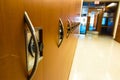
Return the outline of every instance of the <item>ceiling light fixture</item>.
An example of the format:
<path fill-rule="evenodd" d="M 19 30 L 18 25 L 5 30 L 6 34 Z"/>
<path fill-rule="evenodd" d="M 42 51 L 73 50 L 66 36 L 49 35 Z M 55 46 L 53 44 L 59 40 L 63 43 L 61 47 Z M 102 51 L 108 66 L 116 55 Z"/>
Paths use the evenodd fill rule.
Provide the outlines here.
<path fill-rule="evenodd" d="M 95 0 L 94 3 L 95 4 L 100 4 L 100 1 L 99 0 Z"/>
<path fill-rule="evenodd" d="M 113 7 L 117 6 L 117 3 L 111 3 L 106 7 Z"/>

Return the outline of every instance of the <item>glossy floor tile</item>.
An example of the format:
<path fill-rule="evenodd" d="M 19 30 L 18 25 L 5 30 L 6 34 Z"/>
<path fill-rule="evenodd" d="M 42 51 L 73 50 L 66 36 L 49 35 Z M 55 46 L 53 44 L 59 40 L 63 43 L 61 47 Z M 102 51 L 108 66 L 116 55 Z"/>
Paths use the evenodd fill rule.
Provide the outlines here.
<path fill-rule="evenodd" d="M 79 35 L 79 38 L 76 51 L 73 62 L 72 67 L 69 78 L 69 80 L 120 80 L 120 44 L 112 39 L 112 37 L 105 36 L 89 35 L 83 36 L 85 35 Z"/>

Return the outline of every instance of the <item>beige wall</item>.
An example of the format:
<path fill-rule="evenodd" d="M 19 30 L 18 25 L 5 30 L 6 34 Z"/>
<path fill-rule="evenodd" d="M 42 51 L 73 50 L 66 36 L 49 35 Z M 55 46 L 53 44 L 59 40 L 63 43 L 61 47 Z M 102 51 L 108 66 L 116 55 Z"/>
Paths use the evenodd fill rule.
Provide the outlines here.
<path fill-rule="evenodd" d="M 1 71 L 0 75 L 0 79 L 3 80 L 27 80 L 26 64 L 26 60 L 25 55 L 26 57 L 25 50 L 25 40 L 24 29 L 25 25 L 24 20 L 24 11 L 27 11 L 35 27 L 42 26 L 43 30 L 44 52 L 43 50 L 44 59 L 39 63 L 37 71 L 34 77 L 33 76 L 33 80 L 68 80 L 69 74 L 70 71 L 73 58 L 76 47 L 77 39 L 74 35 L 70 35 L 68 39 L 66 38 L 67 26 L 67 17 L 69 17 L 72 19 L 80 12 L 81 2 L 81 0 L 0 0 L 0 71 Z M 65 33 L 63 42 L 59 49 L 57 46 L 58 32 L 58 21 L 60 17 L 63 21 L 64 25 L 64 33 Z"/>

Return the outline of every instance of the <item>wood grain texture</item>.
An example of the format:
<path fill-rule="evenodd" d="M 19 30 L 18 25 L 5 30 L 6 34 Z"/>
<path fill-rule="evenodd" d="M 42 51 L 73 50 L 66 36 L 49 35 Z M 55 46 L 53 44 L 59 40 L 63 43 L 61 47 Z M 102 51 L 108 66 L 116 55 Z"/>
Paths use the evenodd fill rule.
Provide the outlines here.
<path fill-rule="evenodd" d="M 115 40 L 119 42 L 120 44 L 120 13 L 119 16 L 119 20 L 117 30 Z"/>
<path fill-rule="evenodd" d="M 24 26 L 25 28 L 24 19 L 24 11 L 27 11 L 33 24 L 35 27 L 39 27 L 39 26 L 43 28 L 43 33 L 44 49 L 43 51 L 44 59 L 39 63 L 37 71 L 33 79 L 34 80 L 68 80 L 69 74 L 71 67 L 72 62 L 76 47 L 77 39 L 74 35 L 70 35 L 68 39 L 66 38 L 67 28 L 67 18 L 70 18 L 73 22 L 75 17 L 79 15 L 81 3 L 81 0 L 33 0 L 1 0 L 0 3 L 0 33 L 1 37 L 0 42 L 0 62 L 1 66 L 0 67 L 0 71 L 3 73 L 0 73 L 0 79 L 3 80 L 26 80 L 27 78 L 26 66 L 25 61 L 26 63 L 25 56 L 25 43 Z M 65 34 L 63 42 L 59 49 L 57 46 L 58 32 L 58 22 L 60 17 L 63 21 L 64 27 L 64 32 Z"/>
<path fill-rule="evenodd" d="M 21 0 L 1 0 L 0 3 L 0 66 L 1 64 L 0 69 L 1 73 L 0 74 L 0 79 L 3 80 L 26 80 L 26 71 L 25 67 L 26 69 L 25 62 L 26 62 L 25 59 L 25 47 L 24 30 L 24 24 L 23 17 L 24 19 L 23 15 L 24 10 L 23 1 Z"/>

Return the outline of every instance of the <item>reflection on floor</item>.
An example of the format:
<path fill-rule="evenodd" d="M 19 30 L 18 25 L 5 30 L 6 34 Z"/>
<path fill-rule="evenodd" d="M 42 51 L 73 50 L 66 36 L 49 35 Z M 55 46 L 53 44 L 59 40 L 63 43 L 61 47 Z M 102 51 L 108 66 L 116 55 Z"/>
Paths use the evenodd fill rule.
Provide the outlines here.
<path fill-rule="evenodd" d="M 79 38 L 77 47 L 73 62 L 73 63 L 70 75 L 69 80 L 120 80 L 120 44 L 115 41 L 110 37 L 106 36 L 89 35 L 86 36 L 82 35 L 80 35 Z"/>

